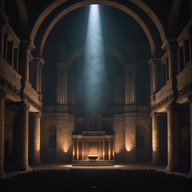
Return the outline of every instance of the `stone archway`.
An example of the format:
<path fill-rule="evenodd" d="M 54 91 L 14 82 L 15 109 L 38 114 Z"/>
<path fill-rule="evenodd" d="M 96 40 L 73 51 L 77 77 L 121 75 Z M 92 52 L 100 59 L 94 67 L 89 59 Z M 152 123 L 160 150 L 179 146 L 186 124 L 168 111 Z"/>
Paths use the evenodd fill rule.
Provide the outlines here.
<path fill-rule="evenodd" d="M 42 56 L 44 46 L 49 34 L 58 21 L 67 14 L 74 10 L 92 3 L 98 3 L 118 9 L 124 12 L 136 20 L 136 21 L 140 26 L 143 30 L 146 35 L 150 45 L 151 51 L 151 55 L 154 55 L 156 52 L 155 41 L 148 27 L 142 18 L 137 13 L 127 6 L 123 5 L 123 4 L 112 1 L 106 1 L 98 0 L 93 2 L 86 0 L 88 1 L 83 1 L 76 3 L 73 4 L 67 7 L 57 14 L 51 21 L 46 28 L 46 29 L 41 38 L 41 42 L 39 42 L 40 46 L 38 52 L 39 50 L 39 55 Z M 39 17 L 34 25 L 34 26 L 31 32 L 30 38 L 33 43 L 35 42 L 36 37 L 37 33 L 43 22 L 48 16 L 50 14 L 58 7 L 62 4 L 66 2 L 65 0 L 61 1 L 55 1 L 46 8 Z M 138 1 L 132 1 L 132 3 L 134 3 L 148 15 L 156 27 L 156 29 L 157 29 L 162 42 L 166 39 L 164 31 L 162 25 L 159 20 L 157 16 L 154 13 L 147 5 L 142 2 Z"/>

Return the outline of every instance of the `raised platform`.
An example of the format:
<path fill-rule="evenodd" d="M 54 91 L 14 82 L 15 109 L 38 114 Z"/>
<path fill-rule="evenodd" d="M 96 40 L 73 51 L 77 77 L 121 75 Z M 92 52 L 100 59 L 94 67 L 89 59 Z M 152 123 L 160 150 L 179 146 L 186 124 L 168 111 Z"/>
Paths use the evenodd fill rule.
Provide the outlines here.
<path fill-rule="evenodd" d="M 73 160 L 72 165 L 73 166 L 114 166 L 115 162 L 114 160 L 98 160 L 94 161 L 86 160 Z"/>

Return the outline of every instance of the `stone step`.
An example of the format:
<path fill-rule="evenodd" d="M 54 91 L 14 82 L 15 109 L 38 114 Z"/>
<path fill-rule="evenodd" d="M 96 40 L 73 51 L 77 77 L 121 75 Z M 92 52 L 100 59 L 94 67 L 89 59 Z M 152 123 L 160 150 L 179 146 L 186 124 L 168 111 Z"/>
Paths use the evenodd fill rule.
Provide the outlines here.
<path fill-rule="evenodd" d="M 114 166 L 115 162 L 114 160 L 98 160 L 94 161 L 90 160 L 73 160 L 72 165 L 73 166 Z"/>

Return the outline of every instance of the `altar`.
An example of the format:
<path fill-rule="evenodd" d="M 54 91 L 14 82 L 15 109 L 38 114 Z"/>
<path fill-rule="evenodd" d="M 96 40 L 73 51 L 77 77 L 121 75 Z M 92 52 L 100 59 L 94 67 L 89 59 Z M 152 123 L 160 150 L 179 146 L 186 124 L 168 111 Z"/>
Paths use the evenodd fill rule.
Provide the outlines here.
<path fill-rule="evenodd" d="M 88 159 L 91 161 L 96 161 L 98 157 L 98 155 L 88 155 Z"/>
<path fill-rule="evenodd" d="M 114 160 L 114 136 L 113 134 L 109 135 L 105 134 L 105 132 L 103 131 L 82 131 L 81 134 L 73 134 L 72 136 L 73 146 L 73 150 L 72 157 L 73 155 L 73 160 L 86 160 L 90 161 L 105 160 Z"/>

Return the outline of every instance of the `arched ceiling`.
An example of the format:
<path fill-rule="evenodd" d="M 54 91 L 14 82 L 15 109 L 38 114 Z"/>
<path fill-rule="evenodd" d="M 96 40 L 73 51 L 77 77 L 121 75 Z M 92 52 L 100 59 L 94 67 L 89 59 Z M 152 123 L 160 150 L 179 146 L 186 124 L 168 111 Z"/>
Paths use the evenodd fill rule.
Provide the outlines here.
<path fill-rule="evenodd" d="M 168 38 L 175 38 L 180 32 L 177 27 L 178 21 L 186 23 L 188 18 L 191 17 L 190 6 L 190 0 L 154 0 L 131 0 L 125 1 L 117 0 L 119 1 L 97 0 L 79 0 L 75 1 L 63 0 L 38 0 L 38 4 L 35 0 L 5 0 L 5 11 L 9 18 L 12 25 L 16 28 L 13 30 L 17 32 L 19 37 L 26 38 L 30 39 L 32 43 L 34 43 L 37 48 L 37 53 L 41 56 L 43 52 L 44 46 L 51 31 L 61 19 L 69 13 L 84 6 L 88 5 L 92 3 L 98 3 L 107 6 L 115 8 L 125 13 L 136 21 L 145 34 L 148 40 L 150 47 L 152 56 L 158 53 L 161 46 L 164 41 Z M 17 20 L 17 25 L 13 25 Z M 18 20 L 20 21 L 18 26 Z"/>

